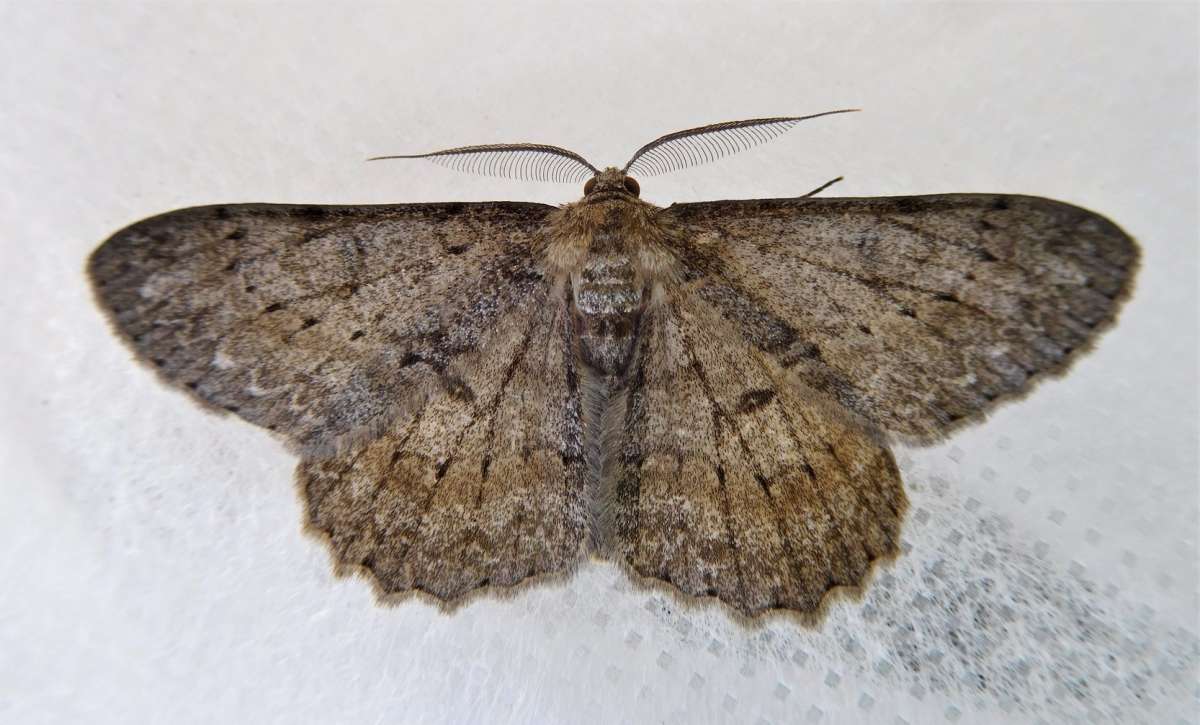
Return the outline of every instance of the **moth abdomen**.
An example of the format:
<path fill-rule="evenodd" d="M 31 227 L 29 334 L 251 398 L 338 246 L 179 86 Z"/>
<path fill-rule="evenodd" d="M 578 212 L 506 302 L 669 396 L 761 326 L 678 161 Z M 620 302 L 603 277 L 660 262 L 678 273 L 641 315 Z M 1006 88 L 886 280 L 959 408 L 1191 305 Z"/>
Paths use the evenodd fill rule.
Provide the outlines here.
<path fill-rule="evenodd" d="M 627 254 L 591 254 L 572 280 L 572 318 L 583 362 L 604 374 L 617 374 L 625 369 L 631 356 L 645 297 L 644 285 L 638 280 L 634 264 Z"/>
<path fill-rule="evenodd" d="M 631 359 L 641 315 L 640 307 L 629 313 L 600 314 L 586 314 L 576 308 L 573 320 L 582 360 L 585 364 L 606 375 L 618 375 L 626 369 Z"/>
<path fill-rule="evenodd" d="M 598 259 L 589 259 L 574 281 L 574 303 L 581 313 L 587 315 L 627 315 L 635 312 L 641 303 L 642 293 L 641 286 L 637 280 L 632 262 L 627 257 L 615 258 L 602 257 Z"/>

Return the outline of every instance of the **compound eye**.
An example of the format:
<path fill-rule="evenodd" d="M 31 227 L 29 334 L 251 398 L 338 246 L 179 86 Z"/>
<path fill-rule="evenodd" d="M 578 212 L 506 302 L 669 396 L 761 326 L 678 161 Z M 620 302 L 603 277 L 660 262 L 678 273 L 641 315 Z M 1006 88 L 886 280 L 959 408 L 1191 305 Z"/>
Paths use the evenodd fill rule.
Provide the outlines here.
<path fill-rule="evenodd" d="M 626 176 L 623 181 L 624 187 L 628 192 L 636 197 L 640 195 L 640 187 L 637 181 L 631 177 Z"/>
<path fill-rule="evenodd" d="M 596 185 L 597 181 L 597 177 L 593 177 L 587 181 L 584 187 L 584 194 L 587 195 L 591 193 L 594 189 Z"/>

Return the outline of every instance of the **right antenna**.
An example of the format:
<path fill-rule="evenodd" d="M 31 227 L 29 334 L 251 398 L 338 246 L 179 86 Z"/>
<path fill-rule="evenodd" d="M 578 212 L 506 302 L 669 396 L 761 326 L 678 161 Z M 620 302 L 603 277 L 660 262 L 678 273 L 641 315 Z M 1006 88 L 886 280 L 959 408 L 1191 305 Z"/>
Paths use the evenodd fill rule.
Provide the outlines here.
<path fill-rule="evenodd" d="M 641 147 L 621 170 L 625 173 L 640 176 L 653 176 L 712 161 L 738 152 L 773 139 L 801 121 L 828 115 L 856 112 L 861 109 L 843 109 L 805 116 L 764 118 L 718 123 L 667 134 Z"/>

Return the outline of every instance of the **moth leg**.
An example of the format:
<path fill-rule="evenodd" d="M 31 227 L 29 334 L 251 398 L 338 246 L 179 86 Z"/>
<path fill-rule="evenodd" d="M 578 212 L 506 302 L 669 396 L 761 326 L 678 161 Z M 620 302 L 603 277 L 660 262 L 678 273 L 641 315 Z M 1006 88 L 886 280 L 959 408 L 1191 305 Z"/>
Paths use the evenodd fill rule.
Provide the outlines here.
<path fill-rule="evenodd" d="M 845 177 L 839 176 L 825 183 L 813 190 L 798 198 L 809 198 L 814 196 L 828 188 L 834 184 L 842 181 Z"/>

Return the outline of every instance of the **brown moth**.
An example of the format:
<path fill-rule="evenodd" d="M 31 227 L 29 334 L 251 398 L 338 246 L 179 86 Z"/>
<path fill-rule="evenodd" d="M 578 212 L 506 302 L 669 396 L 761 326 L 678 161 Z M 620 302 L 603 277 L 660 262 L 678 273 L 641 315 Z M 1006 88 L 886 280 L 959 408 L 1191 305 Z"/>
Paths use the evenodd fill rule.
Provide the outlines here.
<path fill-rule="evenodd" d="M 688 595 L 716 597 L 746 616 L 777 608 L 812 613 L 835 586 L 861 586 L 874 560 L 896 553 L 906 499 L 888 441 L 932 443 L 1067 367 L 1110 323 L 1130 289 L 1139 254 L 1133 239 L 1101 215 L 1061 202 L 1029 196 L 965 194 L 876 198 L 795 198 L 652 205 L 641 200 L 633 173 L 643 177 L 723 156 L 768 139 L 811 115 L 724 123 L 666 135 L 641 148 L 623 168 L 598 169 L 565 148 L 531 144 L 462 147 L 420 156 L 468 171 L 586 183 L 582 200 L 562 206 L 509 202 L 342 206 L 247 204 L 196 207 L 154 216 L 117 232 L 92 254 L 87 268 L 98 299 L 122 337 L 167 382 L 212 409 L 229 412 L 278 434 L 302 457 L 296 473 L 310 525 L 326 535 L 339 571 L 368 572 L 382 595 L 422 591 L 451 604 L 474 591 L 572 571 L 588 554 L 616 562 L 637 577 L 667 582 Z"/>

